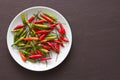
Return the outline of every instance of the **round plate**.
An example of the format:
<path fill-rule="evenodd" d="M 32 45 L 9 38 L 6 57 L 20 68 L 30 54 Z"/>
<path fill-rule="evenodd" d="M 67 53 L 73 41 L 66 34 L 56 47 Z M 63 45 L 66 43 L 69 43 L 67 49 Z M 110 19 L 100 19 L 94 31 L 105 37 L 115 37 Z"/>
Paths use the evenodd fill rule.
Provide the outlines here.
<path fill-rule="evenodd" d="M 24 10 L 17 15 L 12 21 L 9 26 L 7 34 L 7 42 L 8 48 L 10 52 L 11 55 L 16 62 L 23 67 L 30 70 L 35 71 L 44 71 L 49 70 L 57 66 L 64 61 L 64 60 L 67 56 L 70 50 L 72 42 L 72 36 L 70 27 L 66 19 L 57 11 L 51 8 L 42 6 L 35 6 L 37 7 L 32 7 Z M 41 62 L 33 63 L 32 63 L 28 61 L 25 62 L 23 61 L 22 60 L 17 49 L 15 47 L 11 47 L 11 46 L 13 43 L 13 37 L 14 37 L 12 32 L 11 31 L 15 26 L 22 23 L 21 18 L 20 16 L 23 11 L 27 17 L 29 17 L 34 14 L 38 12 L 39 11 L 43 11 L 43 12 L 45 11 L 50 13 L 56 16 L 57 19 L 62 23 L 63 23 L 63 25 L 66 31 L 66 35 L 69 40 L 69 42 L 68 43 L 64 43 L 64 47 L 65 45 L 64 49 L 62 46 L 60 52 L 58 56 L 57 61 L 56 60 L 57 54 L 53 52 L 52 53 L 52 59 L 47 62 L 47 67 L 45 63 L 46 62 L 39 63 Z"/>

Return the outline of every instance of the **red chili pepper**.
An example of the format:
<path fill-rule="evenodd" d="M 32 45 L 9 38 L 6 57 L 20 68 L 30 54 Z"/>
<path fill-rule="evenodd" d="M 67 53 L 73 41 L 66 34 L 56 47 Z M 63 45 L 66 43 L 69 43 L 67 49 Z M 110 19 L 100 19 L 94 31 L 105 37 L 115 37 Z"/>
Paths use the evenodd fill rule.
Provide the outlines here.
<path fill-rule="evenodd" d="M 36 52 L 40 55 L 42 55 L 42 52 L 40 50 L 36 50 Z"/>
<path fill-rule="evenodd" d="M 57 26 L 57 24 L 50 24 L 50 27 L 53 28 Z"/>
<path fill-rule="evenodd" d="M 62 35 L 63 34 L 61 28 L 56 27 L 57 31 Z"/>
<path fill-rule="evenodd" d="M 61 22 L 59 22 L 59 25 L 61 29 L 62 34 L 66 34 L 66 32 Z"/>
<path fill-rule="evenodd" d="M 60 44 L 63 48 L 64 47 L 64 43 L 63 45 L 61 38 L 59 36 L 58 41 L 59 41 L 62 43 Z"/>
<path fill-rule="evenodd" d="M 33 23 L 36 24 L 43 23 L 47 21 L 45 20 L 37 20 Z"/>
<path fill-rule="evenodd" d="M 21 24 L 17 25 L 14 29 L 14 30 L 19 29 L 24 27 L 24 24 Z"/>
<path fill-rule="evenodd" d="M 69 40 L 61 35 L 60 38 L 62 40 L 65 42 L 69 42 Z"/>
<path fill-rule="evenodd" d="M 53 42 L 61 44 L 62 42 L 58 40 L 53 40 Z"/>
<path fill-rule="evenodd" d="M 54 20 L 47 16 L 42 13 L 39 15 L 44 18 L 46 20 L 51 23 L 53 23 Z"/>
<path fill-rule="evenodd" d="M 50 47 L 46 45 L 42 45 L 42 48 L 49 50 L 50 50 Z"/>
<path fill-rule="evenodd" d="M 29 52 L 33 55 L 35 55 L 35 53 L 33 51 Z"/>
<path fill-rule="evenodd" d="M 28 20 L 29 23 L 33 21 L 35 18 L 35 16 L 31 16 Z"/>
<path fill-rule="evenodd" d="M 53 58 L 47 57 L 45 58 L 40 58 L 40 61 L 44 61 L 52 59 Z"/>
<path fill-rule="evenodd" d="M 50 49 L 54 50 L 54 48 L 53 43 L 49 42 L 46 43 L 52 48 Z"/>
<path fill-rule="evenodd" d="M 43 40 L 45 38 L 46 34 L 42 34 L 41 36 L 40 34 L 39 40 Z"/>
<path fill-rule="evenodd" d="M 59 53 L 60 49 L 60 45 L 57 43 L 55 43 L 56 53 Z"/>
<path fill-rule="evenodd" d="M 36 34 L 46 34 L 51 31 L 47 30 L 49 31 L 45 30 L 40 30 L 42 31 L 36 31 Z"/>
<path fill-rule="evenodd" d="M 41 58 L 42 55 L 38 54 L 35 55 L 28 56 L 28 58 L 30 58 L 34 59 Z"/>
<path fill-rule="evenodd" d="M 37 28 L 33 28 L 33 29 L 35 32 L 40 31 L 41 31 L 41 30 Z"/>

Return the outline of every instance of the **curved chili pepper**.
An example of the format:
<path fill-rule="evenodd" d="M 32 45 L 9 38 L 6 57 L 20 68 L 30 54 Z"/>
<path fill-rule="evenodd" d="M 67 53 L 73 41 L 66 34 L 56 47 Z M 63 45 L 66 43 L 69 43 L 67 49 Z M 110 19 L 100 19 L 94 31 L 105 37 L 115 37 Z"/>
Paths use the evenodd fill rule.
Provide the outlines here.
<path fill-rule="evenodd" d="M 28 56 L 28 58 L 30 58 L 34 59 L 41 58 L 42 55 L 38 54 L 35 55 Z"/>
<path fill-rule="evenodd" d="M 40 34 L 39 40 L 43 40 L 45 38 L 46 34 L 42 34 L 41 36 Z"/>
<path fill-rule="evenodd" d="M 40 16 L 44 18 L 46 20 L 51 23 L 53 23 L 54 20 L 47 16 L 42 13 L 40 13 Z"/>
<path fill-rule="evenodd" d="M 35 16 L 31 16 L 28 20 L 29 23 L 33 21 L 35 18 Z"/>
<path fill-rule="evenodd" d="M 57 20 L 55 16 L 47 12 L 44 12 L 42 13 L 56 21 Z"/>
<path fill-rule="evenodd" d="M 55 43 L 55 47 L 56 51 L 55 49 L 56 53 L 59 53 L 60 49 L 60 45 L 57 43 Z"/>
<path fill-rule="evenodd" d="M 19 29 L 24 27 L 24 24 L 20 24 L 16 26 L 13 30 Z"/>
<path fill-rule="evenodd" d="M 58 24 L 53 23 L 55 24 L 50 24 L 50 27 L 53 28 L 57 26 Z"/>
<path fill-rule="evenodd" d="M 51 42 L 47 42 L 47 44 L 52 48 L 50 49 L 54 50 L 54 47 L 52 43 Z"/>
<path fill-rule="evenodd" d="M 37 20 L 33 23 L 36 24 L 43 23 L 47 21 L 43 19 L 41 20 Z"/>
<path fill-rule="evenodd" d="M 69 42 L 69 40 L 61 35 L 60 38 L 62 40 L 65 42 Z"/>
<path fill-rule="evenodd" d="M 61 28 L 56 27 L 57 31 L 62 35 L 63 34 Z"/>
<path fill-rule="evenodd" d="M 26 61 L 27 58 L 25 57 L 22 51 L 19 51 L 21 57 L 23 61 Z"/>
<path fill-rule="evenodd" d="M 50 47 L 46 45 L 42 45 L 42 48 L 49 50 L 50 50 Z"/>
<path fill-rule="evenodd" d="M 62 34 L 66 34 L 66 32 L 61 22 L 59 22 L 59 25 L 61 29 Z"/>
<path fill-rule="evenodd" d="M 38 50 L 36 50 L 37 53 L 41 55 L 42 55 L 42 52 Z"/>

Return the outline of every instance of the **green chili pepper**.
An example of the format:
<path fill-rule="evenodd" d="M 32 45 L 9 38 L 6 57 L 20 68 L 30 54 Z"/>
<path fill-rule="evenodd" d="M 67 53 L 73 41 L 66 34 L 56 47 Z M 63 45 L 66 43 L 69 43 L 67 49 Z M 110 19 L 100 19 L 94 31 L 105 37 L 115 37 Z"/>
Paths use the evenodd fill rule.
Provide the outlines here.
<path fill-rule="evenodd" d="M 51 36 L 49 37 L 45 37 L 45 40 L 49 41 L 47 40 L 53 40 L 57 38 L 56 36 Z"/>
<path fill-rule="evenodd" d="M 40 48 L 40 52 L 41 51 L 44 53 L 48 53 L 50 51 L 46 50 L 48 49 Z"/>
<path fill-rule="evenodd" d="M 42 13 L 49 17 L 56 21 L 57 21 L 57 18 L 53 15 L 47 12 L 44 12 Z"/>
<path fill-rule="evenodd" d="M 10 32 L 17 32 L 21 29 L 15 29 L 17 30 L 13 30 Z"/>
<path fill-rule="evenodd" d="M 20 49 L 24 49 L 27 48 L 25 49 L 32 48 L 32 46 L 30 45 L 26 45 L 24 46 L 19 47 Z"/>
<path fill-rule="evenodd" d="M 30 53 L 24 50 L 20 50 L 26 55 L 32 55 Z"/>
<path fill-rule="evenodd" d="M 37 47 L 41 47 L 43 45 L 41 44 L 37 44 Z"/>
<path fill-rule="evenodd" d="M 18 36 L 21 37 L 25 35 L 26 35 L 27 30 L 26 32 L 26 30 L 22 30 L 24 31 Z"/>
<path fill-rule="evenodd" d="M 26 45 L 24 43 L 20 43 L 16 45 L 19 47 L 24 47 Z"/>
<path fill-rule="evenodd" d="M 26 21 L 24 12 L 22 12 L 21 17 L 23 24 L 26 24 Z"/>
<path fill-rule="evenodd" d="M 20 36 L 22 33 L 24 29 L 22 29 L 24 28 L 20 29 L 17 35 L 18 36 Z"/>
<path fill-rule="evenodd" d="M 27 58 L 27 60 L 33 63 L 37 62 L 33 59 Z"/>
<path fill-rule="evenodd" d="M 54 34 L 52 33 L 50 33 L 46 36 L 49 37 L 56 36 L 55 32 Z"/>
<path fill-rule="evenodd" d="M 36 52 L 36 48 L 33 42 L 34 41 L 30 41 L 30 43 L 34 51 L 35 52 Z"/>
<path fill-rule="evenodd" d="M 17 33 L 14 33 L 14 43 L 17 39 Z"/>
<path fill-rule="evenodd" d="M 13 43 L 12 46 L 13 46 L 17 44 L 21 41 L 23 37 L 20 38 Z"/>
<path fill-rule="evenodd" d="M 46 29 L 51 28 L 49 26 L 41 24 L 32 24 L 36 27 Z"/>

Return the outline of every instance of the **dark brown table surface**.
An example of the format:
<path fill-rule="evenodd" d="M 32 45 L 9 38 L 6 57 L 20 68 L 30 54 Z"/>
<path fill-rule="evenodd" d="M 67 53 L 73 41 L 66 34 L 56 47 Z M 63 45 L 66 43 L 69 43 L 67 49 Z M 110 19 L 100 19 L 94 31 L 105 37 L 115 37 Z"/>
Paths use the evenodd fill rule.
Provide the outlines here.
<path fill-rule="evenodd" d="M 0 0 L 0 53 L 0 80 L 120 80 L 120 0 Z M 69 22 L 70 25 L 72 30 L 73 36 L 73 42 L 71 50 L 68 56 L 62 64 L 61 64 L 57 67 L 51 70 L 44 72 L 35 72 L 25 69 L 17 64 L 10 55 L 9 51 L 8 50 L 6 40 L 7 30 L 12 19 L 21 11 L 32 6 L 47 6 L 55 9 L 64 15 Z"/>

